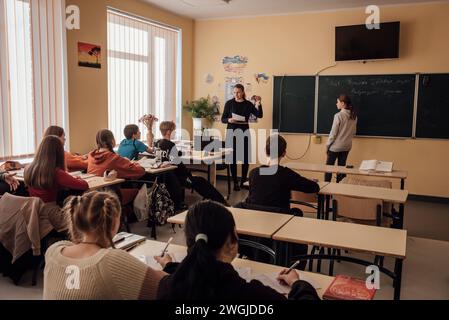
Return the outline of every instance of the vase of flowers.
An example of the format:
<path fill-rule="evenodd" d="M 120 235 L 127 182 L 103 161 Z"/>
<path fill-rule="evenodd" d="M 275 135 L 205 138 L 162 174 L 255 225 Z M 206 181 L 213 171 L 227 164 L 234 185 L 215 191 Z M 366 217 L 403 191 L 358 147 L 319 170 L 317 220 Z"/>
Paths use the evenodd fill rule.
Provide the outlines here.
<path fill-rule="evenodd" d="M 153 126 L 154 122 L 158 122 L 159 120 L 158 118 L 153 115 L 149 114 L 150 115 L 145 115 L 139 119 L 139 123 L 143 123 L 147 129 L 148 130 L 147 135 L 147 140 L 150 147 L 154 146 L 153 145 L 154 139 Z"/>

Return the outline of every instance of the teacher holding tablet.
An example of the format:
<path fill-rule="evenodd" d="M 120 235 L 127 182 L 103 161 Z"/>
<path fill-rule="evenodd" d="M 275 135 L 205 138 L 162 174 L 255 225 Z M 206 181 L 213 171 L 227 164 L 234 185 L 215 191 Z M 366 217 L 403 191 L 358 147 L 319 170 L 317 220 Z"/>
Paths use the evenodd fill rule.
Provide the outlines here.
<path fill-rule="evenodd" d="M 261 97 L 254 97 L 255 105 L 246 99 L 245 89 L 243 85 L 237 84 L 233 89 L 234 99 L 228 101 L 225 106 L 222 117 L 222 122 L 228 124 L 226 138 L 226 147 L 232 146 L 233 152 L 233 160 L 231 166 L 231 172 L 234 182 L 234 190 L 239 191 L 247 179 L 251 154 L 250 151 L 251 145 L 248 120 L 252 114 L 258 118 L 263 118 L 263 111 L 261 103 Z M 237 162 L 242 162 L 242 177 L 240 187 L 238 183 L 237 166 Z M 243 144 L 238 142 L 243 140 Z"/>

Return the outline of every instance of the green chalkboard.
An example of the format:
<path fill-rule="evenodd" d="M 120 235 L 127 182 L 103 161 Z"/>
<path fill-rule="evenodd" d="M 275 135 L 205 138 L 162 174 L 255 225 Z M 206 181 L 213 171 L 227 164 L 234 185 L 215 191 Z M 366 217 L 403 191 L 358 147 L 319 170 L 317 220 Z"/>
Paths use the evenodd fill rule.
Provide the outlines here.
<path fill-rule="evenodd" d="M 448 123 L 449 115 L 449 74 L 422 74 L 420 77 L 418 107 L 417 115 L 416 138 L 426 138 L 449 139 L 449 127 Z"/>
<path fill-rule="evenodd" d="M 350 96 L 358 114 L 358 119 L 357 136 L 403 137 L 412 137 L 413 128 L 414 98 L 416 75 L 404 74 L 402 75 L 367 75 L 345 76 L 320 76 L 319 82 L 318 115 L 318 120 L 317 129 L 319 134 L 329 134 L 331 129 L 334 116 L 338 111 L 336 107 L 336 102 L 337 98 L 340 94 L 344 93 Z"/>
<path fill-rule="evenodd" d="M 285 133 L 314 133 L 315 98 L 315 89 L 316 81 L 314 76 L 274 76 L 273 108 L 273 128 Z"/>

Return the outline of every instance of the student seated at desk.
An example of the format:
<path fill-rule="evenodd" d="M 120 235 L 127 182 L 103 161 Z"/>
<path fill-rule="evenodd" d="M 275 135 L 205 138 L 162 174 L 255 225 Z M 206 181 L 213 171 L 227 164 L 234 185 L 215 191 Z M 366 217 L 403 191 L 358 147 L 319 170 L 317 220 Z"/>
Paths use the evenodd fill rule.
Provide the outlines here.
<path fill-rule="evenodd" d="M 83 171 L 87 170 L 87 155 L 83 156 L 73 154 L 67 151 L 64 152 L 66 168 L 69 171 Z M 51 135 L 57 136 L 61 141 L 64 147 L 66 141 L 65 132 L 63 128 L 58 126 L 51 126 L 44 132 L 44 137 Z"/>
<path fill-rule="evenodd" d="M 68 200 L 64 208 L 66 215 L 70 217 L 70 230 L 71 242 L 60 242 L 55 244 L 48 249 L 45 257 L 44 286 L 43 298 L 47 300 L 122 300 L 155 299 L 159 281 L 166 274 L 152 269 L 125 251 L 114 248 L 113 237 L 117 234 L 120 224 L 121 207 L 119 201 L 115 195 L 109 193 L 91 192 L 79 197 L 73 197 Z M 75 286 L 76 282 L 70 282 L 77 269 L 79 276 L 79 286 Z M 69 283 L 74 283 L 73 287 L 68 286 Z"/>
<path fill-rule="evenodd" d="M 320 189 L 317 183 L 303 177 L 294 171 L 286 167 L 279 165 L 282 158 L 286 156 L 287 144 L 286 140 L 281 135 L 271 135 L 266 142 L 266 153 L 269 158 L 269 164 L 255 169 L 250 172 L 249 179 L 249 195 L 245 203 L 264 206 L 274 207 L 284 209 L 288 212 L 290 208 L 291 191 L 300 191 L 306 193 L 318 193 Z M 275 146 L 277 145 L 277 150 L 272 150 Z M 276 155 L 271 153 L 275 151 Z"/>
<path fill-rule="evenodd" d="M 172 263 L 169 255 L 154 258 L 164 267 L 164 270 L 172 274 L 163 278 L 160 283 L 157 295 L 158 299 L 171 300 L 282 300 L 286 297 L 269 287 L 256 280 L 247 283 L 245 279 L 241 278 L 231 264 L 238 254 L 238 240 L 234 218 L 229 210 L 216 202 L 206 201 L 198 203 L 189 209 L 186 219 L 185 232 L 188 251 L 187 257 L 179 264 Z M 315 290 L 309 283 L 300 280 L 298 273 L 294 269 L 289 272 L 285 269 L 278 275 L 278 280 L 290 286 L 291 290 L 288 297 L 295 300 L 320 300 Z"/>
<path fill-rule="evenodd" d="M 98 132 L 96 137 L 97 149 L 88 154 L 88 173 L 91 174 L 102 177 L 106 171 L 117 171 L 117 178 L 124 179 L 140 179 L 146 175 L 145 169 L 138 164 L 120 156 L 113 151 L 113 147 L 115 146 L 115 139 L 113 134 L 110 130 L 104 129 Z M 131 189 L 121 189 L 122 195 L 122 203 L 127 204 L 134 200 L 139 190 L 138 189 Z"/>
<path fill-rule="evenodd" d="M 160 123 L 160 131 L 163 137 L 163 138 L 156 143 L 156 147 L 161 149 L 162 153 L 162 161 L 173 161 L 177 163 L 177 168 L 174 172 L 167 175 L 170 182 L 170 189 L 175 193 L 181 192 L 181 187 L 190 188 L 194 190 L 204 198 L 212 200 L 227 205 L 226 201 L 219 191 L 208 181 L 201 177 L 194 177 L 184 164 L 174 160 L 182 155 L 175 145 L 171 140 L 171 135 L 176 129 L 175 123 L 170 121 Z"/>
<path fill-rule="evenodd" d="M 57 136 L 50 135 L 45 137 L 39 146 L 35 157 L 32 163 L 25 169 L 24 174 L 25 185 L 27 186 L 30 196 L 40 198 L 46 203 L 57 202 L 58 192 L 64 189 L 83 191 L 88 190 L 89 186 L 87 182 L 79 178 L 73 177 L 65 171 L 65 165 L 63 144 Z"/>
<path fill-rule="evenodd" d="M 153 149 L 149 147 L 140 141 L 141 133 L 137 125 L 131 124 L 133 125 L 127 125 L 124 130 L 125 139 L 121 142 L 118 150 L 118 154 L 122 157 L 127 158 L 130 160 L 138 160 L 138 154 L 145 152 L 152 153 Z M 149 145 L 152 142 L 148 141 Z"/>
<path fill-rule="evenodd" d="M 277 212 L 302 216 L 302 212 L 295 208 L 291 209 L 290 200 L 292 191 L 300 191 L 306 193 L 318 193 L 320 189 L 317 183 L 303 177 L 297 173 L 290 169 L 279 165 L 282 158 L 286 156 L 287 144 L 286 140 L 280 135 L 272 135 L 267 139 L 266 146 L 266 153 L 269 158 L 269 164 L 258 168 L 251 171 L 249 177 L 249 195 L 245 202 L 241 203 L 235 206 L 252 210 L 257 210 Z M 291 256 L 295 256 L 307 254 L 308 246 L 299 244 L 293 244 L 289 247 Z M 247 239 L 259 242 L 270 247 L 272 246 L 272 239 L 261 239 L 248 236 L 243 237 Z M 258 261 L 267 262 L 266 257 L 254 254 L 252 250 L 242 252 Z M 305 270 L 307 261 L 302 261 L 297 269 Z"/>

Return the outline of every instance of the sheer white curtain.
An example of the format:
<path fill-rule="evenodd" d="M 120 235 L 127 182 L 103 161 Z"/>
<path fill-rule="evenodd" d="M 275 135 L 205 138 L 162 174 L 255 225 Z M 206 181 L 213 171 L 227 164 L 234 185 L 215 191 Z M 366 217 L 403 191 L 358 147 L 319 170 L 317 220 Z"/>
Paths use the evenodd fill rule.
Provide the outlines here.
<path fill-rule="evenodd" d="M 67 102 L 65 34 L 65 0 L 1 0 L 0 5 L 0 106 L 1 113 L 0 118 L 1 129 L 0 146 L 0 158 L 11 158 L 32 155 L 42 138 L 43 132 L 49 125 L 58 125 L 67 127 Z"/>
<path fill-rule="evenodd" d="M 180 69 L 178 44 L 180 40 L 180 31 L 119 12 L 109 8 L 108 13 L 108 74 L 109 96 L 109 127 L 119 142 L 123 137 L 123 128 L 128 124 L 137 124 L 139 117 L 149 113 L 154 114 L 161 120 L 177 121 L 178 98 L 180 94 L 180 87 L 177 80 Z M 141 127 L 144 138 L 146 133 L 145 128 Z"/>

